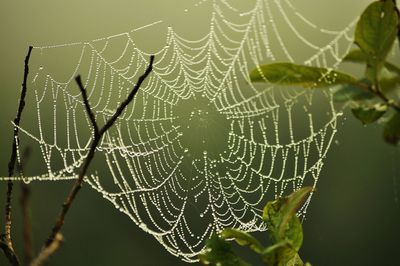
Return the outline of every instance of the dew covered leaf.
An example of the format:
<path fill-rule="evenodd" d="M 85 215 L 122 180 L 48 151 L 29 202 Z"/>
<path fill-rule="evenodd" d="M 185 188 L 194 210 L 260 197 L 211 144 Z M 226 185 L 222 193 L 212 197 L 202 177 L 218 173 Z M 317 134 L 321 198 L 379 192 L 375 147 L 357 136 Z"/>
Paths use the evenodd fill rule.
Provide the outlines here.
<path fill-rule="evenodd" d="M 229 228 L 224 230 L 220 234 L 223 239 L 234 239 L 239 245 L 244 246 L 248 246 L 254 251 L 258 253 L 262 252 L 264 248 L 258 240 L 249 234 L 240 230 L 236 229 Z"/>
<path fill-rule="evenodd" d="M 386 124 L 384 128 L 384 133 L 383 133 L 385 141 L 391 144 L 396 145 L 397 145 L 400 139 L 400 112 L 396 112 L 390 119 Z"/>
<path fill-rule="evenodd" d="M 267 263 L 267 265 L 280 266 L 300 266 L 304 265 L 296 250 L 292 246 L 288 241 L 284 240 L 277 243 L 265 249 L 262 255 L 263 261 Z"/>
<path fill-rule="evenodd" d="M 304 187 L 294 192 L 290 195 L 286 197 L 280 198 L 274 201 L 268 202 L 263 211 L 263 220 L 266 221 L 269 228 L 272 240 L 277 243 L 283 240 L 290 240 L 292 245 L 295 250 L 299 250 L 301 246 L 303 238 L 302 229 L 300 221 L 296 215 L 296 213 L 314 189 L 311 187 Z"/>
<path fill-rule="evenodd" d="M 354 108 L 352 108 L 352 111 L 353 115 L 365 125 L 368 124 L 375 122 L 384 115 L 387 111 L 387 105 L 383 104 L 374 104 L 376 105 L 365 106 L 361 106 Z"/>
<path fill-rule="evenodd" d="M 198 256 L 201 264 L 206 265 L 234 266 L 251 266 L 235 254 L 231 246 L 228 242 L 221 238 L 215 233 L 211 238 L 207 240 L 205 250 L 201 253 Z"/>
<path fill-rule="evenodd" d="M 355 33 L 355 43 L 359 46 L 361 50 L 367 57 L 367 74 L 368 78 L 374 81 L 377 74 L 380 70 L 396 38 L 398 29 L 398 16 L 396 12 L 394 3 L 390 0 L 384 1 L 376 1 L 369 5 L 363 13 L 358 21 Z"/>
<path fill-rule="evenodd" d="M 298 254 L 303 241 L 303 234 L 301 222 L 296 213 L 314 189 L 311 187 L 304 187 L 294 192 L 290 195 L 286 197 L 280 198 L 274 201 L 268 202 L 263 211 L 263 218 L 266 222 L 269 228 L 270 236 L 274 244 L 268 247 L 263 251 L 262 256 L 263 260 L 269 265 L 274 265 L 279 266 L 288 265 L 292 266 L 297 265 L 304 265 L 304 264 Z"/>
<path fill-rule="evenodd" d="M 329 87 L 340 84 L 351 84 L 357 82 L 355 78 L 347 74 L 330 69 L 298 65 L 291 63 L 274 63 L 272 64 L 263 65 L 251 71 L 250 78 L 252 82 L 267 82 L 275 84 L 284 85 L 298 86 L 306 88 Z"/>

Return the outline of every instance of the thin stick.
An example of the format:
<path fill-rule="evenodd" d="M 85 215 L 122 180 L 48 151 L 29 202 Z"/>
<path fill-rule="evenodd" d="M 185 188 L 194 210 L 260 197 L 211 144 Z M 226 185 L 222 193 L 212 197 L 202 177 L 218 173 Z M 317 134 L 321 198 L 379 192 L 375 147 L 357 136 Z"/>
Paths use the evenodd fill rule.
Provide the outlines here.
<path fill-rule="evenodd" d="M 115 122 L 122 113 L 124 110 L 130 103 L 131 102 L 138 91 L 141 85 L 150 73 L 152 70 L 152 68 L 154 60 L 154 55 L 150 56 L 150 62 L 148 67 L 143 75 L 139 77 L 139 78 L 133 89 L 124 102 L 122 102 L 115 112 L 113 116 L 110 118 L 99 132 L 100 135 L 103 135 Z"/>
<path fill-rule="evenodd" d="M 4 234 L 3 236 L 2 234 L 0 242 L 0 247 L 3 251 L 7 258 L 10 264 L 14 266 L 18 266 L 20 265 L 19 260 L 16 254 L 13 249 L 10 249 L 8 245 L 7 246 L 6 242 L 4 238 Z"/>
<path fill-rule="evenodd" d="M 8 176 L 13 176 L 17 157 L 17 143 L 19 139 L 18 135 L 19 133 L 19 126 L 25 105 L 25 100 L 27 89 L 27 80 L 29 72 L 29 63 L 30 55 L 34 47 L 30 46 L 25 60 L 24 75 L 18 109 L 16 117 L 14 120 L 14 131 L 12 145 L 12 150 L 10 160 L 8 164 Z M 5 250 L 5 247 L 2 243 L 1 247 L 5 253 L 9 261 L 13 265 L 19 265 L 19 261 L 17 256 L 14 251 L 13 246 L 11 235 L 11 228 L 12 224 L 11 213 L 11 206 L 13 187 L 13 182 L 9 179 L 7 186 L 6 200 L 5 211 L 5 229 L 4 240 L 8 250 Z"/>
<path fill-rule="evenodd" d="M 75 79 L 81 91 L 86 110 L 93 125 L 94 131 L 95 132 L 94 137 L 91 143 L 89 151 L 78 173 L 78 177 L 64 203 L 63 203 L 61 211 L 51 232 L 50 236 L 46 242 L 44 247 L 38 257 L 44 257 L 47 259 L 53 253 L 48 251 L 53 244 L 59 234 L 64 223 L 67 214 L 83 184 L 84 178 L 88 168 L 94 157 L 97 147 L 106 131 L 113 126 L 114 123 L 133 99 L 142 84 L 151 72 L 153 67 L 154 58 L 153 54 L 150 58 L 150 62 L 144 74 L 140 76 L 137 82 L 125 101 L 120 104 L 113 115 L 109 118 L 101 129 L 99 128 L 94 115 L 91 109 L 87 96 L 86 90 L 82 84 L 80 76 Z M 44 252 L 48 252 L 45 255 Z"/>
<path fill-rule="evenodd" d="M 94 131 L 95 135 L 97 135 L 99 134 L 99 130 L 95 117 L 94 113 L 92 111 L 89 103 L 87 94 L 86 89 L 85 89 L 83 84 L 82 83 L 81 78 L 82 77 L 78 76 L 76 77 L 76 81 L 81 92 L 82 96 L 86 111 L 92 124 Z"/>
<path fill-rule="evenodd" d="M 16 266 L 20 265 L 19 262 L 18 258 L 15 253 L 14 250 L 11 250 L 6 243 L 3 238 L 3 235 L 2 238 L 0 242 L 0 248 L 2 249 L 8 260 L 11 265 Z"/>
<path fill-rule="evenodd" d="M 48 246 L 44 248 L 37 258 L 35 258 L 30 265 L 31 266 L 39 266 L 45 263 L 49 257 L 53 254 L 60 248 L 63 241 L 63 237 L 61 233 L 58 233 L 55 237 L 53 242 Z"/>

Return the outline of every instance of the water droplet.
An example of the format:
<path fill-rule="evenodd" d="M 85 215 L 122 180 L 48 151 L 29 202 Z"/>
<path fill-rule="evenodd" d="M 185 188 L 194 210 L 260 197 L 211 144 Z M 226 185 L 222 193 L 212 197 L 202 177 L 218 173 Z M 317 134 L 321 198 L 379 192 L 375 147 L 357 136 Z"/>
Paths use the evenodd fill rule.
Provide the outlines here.
<path fill-rule="evenodd" d="M 148 229 L 146 224 L 142 223 L 140 223 L 139 226 L 141 229 L 146 230 Z"/>

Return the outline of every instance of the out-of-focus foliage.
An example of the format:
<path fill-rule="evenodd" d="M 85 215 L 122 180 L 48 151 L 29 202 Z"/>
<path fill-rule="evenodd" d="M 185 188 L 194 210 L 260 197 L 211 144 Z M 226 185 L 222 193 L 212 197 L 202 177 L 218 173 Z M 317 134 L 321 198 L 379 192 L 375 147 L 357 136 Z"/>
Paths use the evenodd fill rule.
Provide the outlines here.
<path fill-rule="evenodd" d="M 250 73 L 250 79 L 254 82 L 265 82 L 274 84 L 300 87 L 305 88 L 330 88 L 334 86 L 341 86 L 334 94 L 333 99 L 337 102 L 345 103 L 350 106 L 355 117 L 364 124 L 368 124 L 380 121 L 384 123 L 383 135 L 386 142 L 396 145 L 400 142 L 400 68 L 394 64 L 387 61 L 387 57 L 393 46 L 397 36 L 400 40 L 399 11 L 394 0 L 383 0 L 371 3 L 365 10 L 358 21 L 355 32 L 354 41 L 357 48 L 344 57 L 344 62 L 348 62 L 366 65 L 364 77 L 357 79 L 348 74 L 329 69 L 298 65 L 291 63 L 278 63 L 259 66 Z"/>

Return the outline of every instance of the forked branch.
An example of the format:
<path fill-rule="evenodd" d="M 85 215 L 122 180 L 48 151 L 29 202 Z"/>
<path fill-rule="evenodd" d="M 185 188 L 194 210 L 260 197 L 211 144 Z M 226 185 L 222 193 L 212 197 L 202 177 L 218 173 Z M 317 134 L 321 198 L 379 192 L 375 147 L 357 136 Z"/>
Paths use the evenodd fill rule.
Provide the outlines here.
<path fill-rule="evenodd" d="M 14 130 L 13 135 L 12 148 L 10 160 L 8 164 L 8 175 L 9 177 L 13 176 L 17 159 L 17 146 L 19 139 L 19 126 L 25 105 L 25 99 L 27 91 L 27 82 L 29 71 L 29 62 L 31 53 L 34 47 L 30 46 L 27 54 L 25 60 L 24 71 L 24 75 L 18 107 L 17 114 L 14 120 Z M 19 261 L 17 256 L 14 250 L 11 235 L 11 229 L 12 223 L 11 214 L 11 205 L 13 189 L 13 183 L 10 179 L 7 184 L 6 200 L 5 211 L 5 231 L 4 235 L 0 238 L 0 248 L 2 248 L 7 258 L 12 265 L 19 265 Z"/>
<path fill-rule="evenodd" d="M 150 58 L 150 62 L 144 74 L 140 77 L 125 101 L 120 104 L 113 115 L 109 118 L 103 126 L 99 128 L 94 114 L 90 106 L 86 90 L 83 85 L 80 76 L 75 79 L 81 92 L 86 111 L 93 126 L 94 134 L 88 153 L 79 170 L 78 177 L 65 201 L 62 206 L 62 208 L 50 235 L 37 259 L 34 260 L 35 264 L 33 265 L 40 265 L 57 250 L 52 248 L 57 240 L 65 220 L 65 218 L 68 212 L 83 184 L 84 178 L 86 174 L 87 170 L 95 155 L 96 149 L 105 133 L 112 127 L 128 105 L 132 102 L 140 87 L 151 72 L 153 68 L 154 57 L 153 54 Z M 38 258 L 41 258 L 39 262 L 38 264 Z"/>

